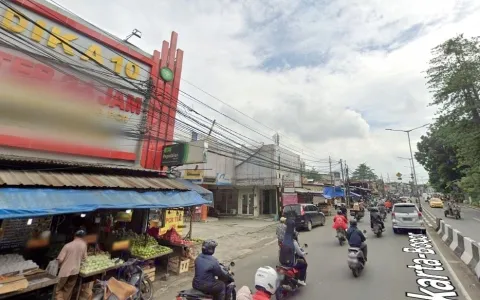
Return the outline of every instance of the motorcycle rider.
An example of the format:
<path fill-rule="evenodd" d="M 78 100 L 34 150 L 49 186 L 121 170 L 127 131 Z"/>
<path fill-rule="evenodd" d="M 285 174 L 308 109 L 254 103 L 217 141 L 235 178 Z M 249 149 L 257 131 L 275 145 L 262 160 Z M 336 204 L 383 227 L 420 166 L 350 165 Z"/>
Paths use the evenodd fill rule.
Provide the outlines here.
<path fill-rule="evenodd" d="M 300 281 L 299 279 L 298 283 L 302 285 L 306 284 L 302 281 L 301 283 L 302 278 L 304 281 L 306 274 L 306 262 L 303 266 L 301 263 L 297 266 L 296 256 L 305 256 L 306 253 L 303 252 L 295 239 L 296 237 L 298 240 L 298 234 L 295 230 L 295 221 L 292 219 L 287 219 L 286 224 L 287 227 L 285 233 L 282 245 L 281 244 L 280 251 L 279 260 L 282 266 L 293 267 L 297 269 L 303 276 L 299 276 Z M 300 269 L 305 269 L 302 273 Z"/>
<path fill-rule="evenodd" d="M 237 300 L 270 300 L 277 290 L 280 284 L 280 279 L 275 269 L 269 266 L 267 266 L 258 268 L 255 274 L 255 287 L 257 291 L 252 295 L 249 288 L 245 286 L 240 289 L 237 294 Z"/>
<path fill-rule="evenodd" d="M 370 222 L 371 228 L 372 230 L 375 224 L 379 224 L 381 225 L 381 229 L 384 230 L 385 226 L 383 220 L 383 219 L 379 212 L 379 209 L 375 207 L 372 207 L 370 213 Z"/>
<path fill-rule="evenodd" d="M 202 245 L 202 252 L 195 260 L 195 272 L 192 284 L 193 288 L 205 294 L 213 296 L 213 300 L 225 300 L 225 294 L 226 286 L 224 282 L 228 276 L 222 269 L 219 262 L 213 255 L 218 244 L 213 240 L 205 240 Z M 218 276 L 218 280 L 214 278 Z"/>
<path fill-rule="evenodd" d="M 364 257 L 366 263 L 367 260 L 367 244 L 365 243 L 366 239 L 362 231 L 357 228 L 357 221 L 355 220 L 351 220 L 350 223 L 350 227 L 347 231 L 347 239 L 350 247 L 360 248 L 362 250 Z"/>
<path fill-rule="evenodd" d="M 295 251 L 296 263 L 294 267 L 299 271 L 299 275 L 298 277 L 299 279 L 297 283 L 304 286 L 307 284 L 305 283 L 307 270 L 308 265 L 306 259 L 307 252 L 304 251 L 300 246 L 298 242 L 298 233 L 296 230 L 294 233 L 294 245 Z"/>
<path fill-rule="evenodd" d="M 338 214 L 334 217 L 333 222 L 332 228 L 338 231 L 340 229 L 342 229 L 346 231 L 348 227 L 348 221 L 346 217 L 341 210 L 338 210 L 337 213 Z"/>
<path fill-rule="evenodd" d="M 340 210 L 345 217 L 346 219 L 347 217 L 347 208 L 345 203 L 341 203 Z"/>
<path fill-rule="evenodd" d="M 283 241 L 286 229 L 286 223 L 285 225 L 286 219 L 285 217 L 281 217 L 280 220 L 280 224 L 277 225 L 276 232 L 277 239 L 278 241 L 278 245 L 281 246 L 282 242 Z"/>

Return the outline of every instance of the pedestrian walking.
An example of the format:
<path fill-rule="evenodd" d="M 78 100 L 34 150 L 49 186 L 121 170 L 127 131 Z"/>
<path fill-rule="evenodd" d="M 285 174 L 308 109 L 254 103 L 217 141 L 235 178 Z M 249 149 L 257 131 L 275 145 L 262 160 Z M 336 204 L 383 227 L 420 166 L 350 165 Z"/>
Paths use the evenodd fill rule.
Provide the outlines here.
<path fill-rule="evenodd" d="M 60 265 L 60 270 L 58 276 L 60 278 L 56 288 L 55 300 L 70 300 L 79 274 L 82 261 L 87 258 L 87 245 L 83 238 L 85 237 L 86 233 L 84 230 L 78 230 L 75 234 L 74 240 L 63 247 L 57 258 Z"/>

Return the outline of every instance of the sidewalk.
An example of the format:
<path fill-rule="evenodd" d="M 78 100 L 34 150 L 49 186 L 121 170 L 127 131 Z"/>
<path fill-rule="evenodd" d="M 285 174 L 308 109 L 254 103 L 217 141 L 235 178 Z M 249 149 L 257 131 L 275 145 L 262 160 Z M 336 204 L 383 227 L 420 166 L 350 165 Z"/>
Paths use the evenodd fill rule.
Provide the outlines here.
<path fill-rule="evenodd" d="M 192 233 L 192 238 L 209 239 L 214 239 L 219 244 L 215 253 L 215 257 L 221 262 L 229 262 L 244 257 L 266 245 L 277 241 L 275 233 L 277 222 L 252 219 L 232 218 L 222 218 L 217 221 L 204 223 L 194 223 Z M 190 287 L 193 273 L 189 272 L 176 276 L 171 276 L 165 281 L 154 281 L 154 299 L 174 299 L 178 290 Z"/>

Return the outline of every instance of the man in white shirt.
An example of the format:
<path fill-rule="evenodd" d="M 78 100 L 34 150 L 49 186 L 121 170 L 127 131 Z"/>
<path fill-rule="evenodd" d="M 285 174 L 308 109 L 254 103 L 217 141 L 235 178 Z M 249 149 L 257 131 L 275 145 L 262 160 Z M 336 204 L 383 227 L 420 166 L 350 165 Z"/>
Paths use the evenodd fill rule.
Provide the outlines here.
<path fill-rule="evenodd" d="M 74 240 L 63 247 L 57 258 L 60 265 L 60 270 L 58 276 L 60 279 L 57 285 L 55 299 L 58 300 L 70 300 L 74 288 L 79 274 L 82 261 L 87 258 L 87 244 L 83 239 L 86 234 L 84 230 L 78 230 L 75 234 Z"/>

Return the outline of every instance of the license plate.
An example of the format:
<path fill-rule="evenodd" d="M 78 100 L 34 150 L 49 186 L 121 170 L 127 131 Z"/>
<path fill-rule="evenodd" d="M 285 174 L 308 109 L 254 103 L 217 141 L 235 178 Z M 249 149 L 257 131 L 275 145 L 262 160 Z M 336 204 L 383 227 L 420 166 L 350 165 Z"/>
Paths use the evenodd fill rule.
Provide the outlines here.
<path fill-rule="evenodd" d="M 404 221 L 412 221 L 412 218 L 403 218 Z"/>

